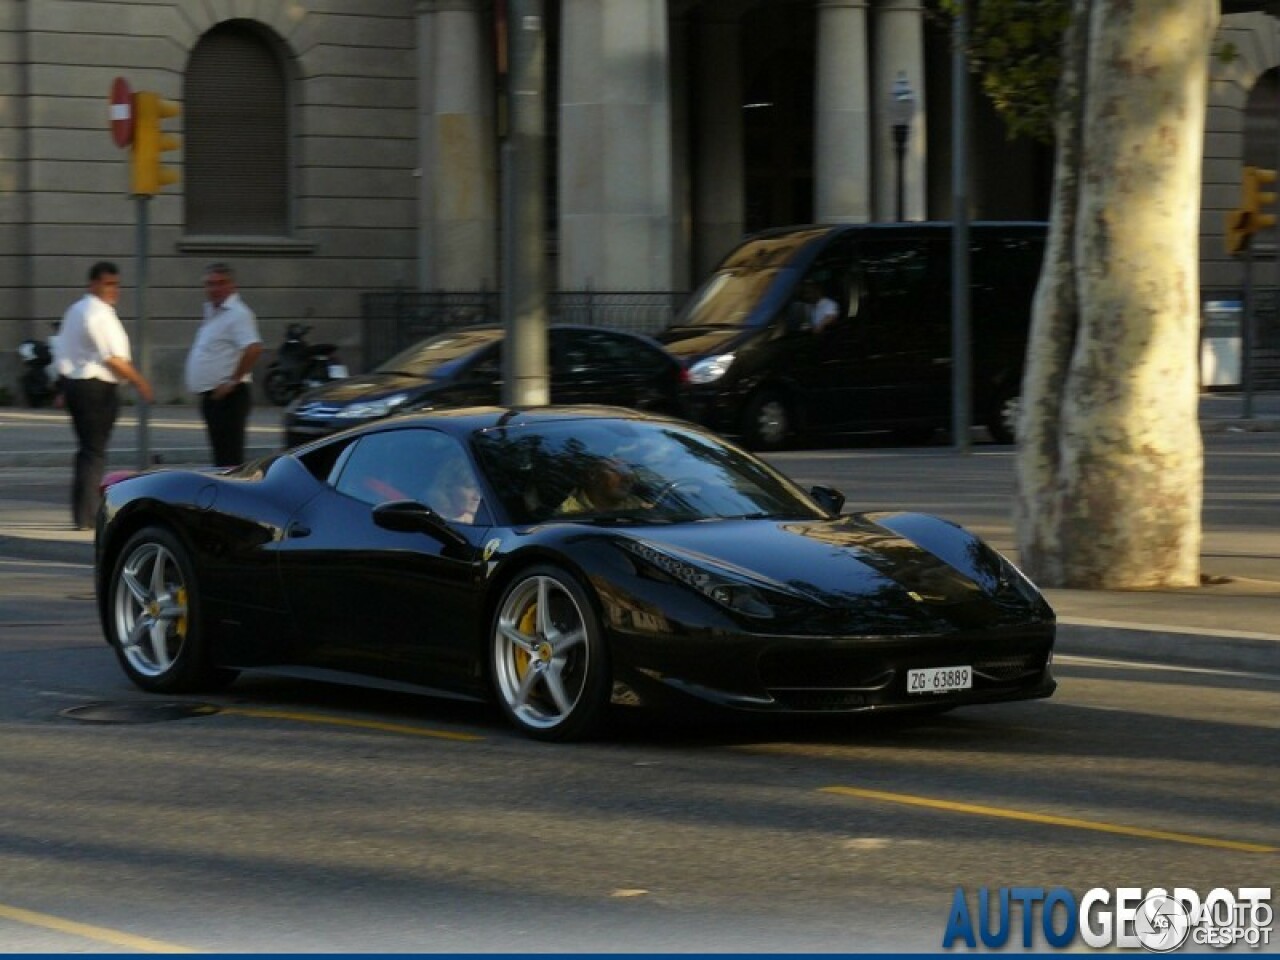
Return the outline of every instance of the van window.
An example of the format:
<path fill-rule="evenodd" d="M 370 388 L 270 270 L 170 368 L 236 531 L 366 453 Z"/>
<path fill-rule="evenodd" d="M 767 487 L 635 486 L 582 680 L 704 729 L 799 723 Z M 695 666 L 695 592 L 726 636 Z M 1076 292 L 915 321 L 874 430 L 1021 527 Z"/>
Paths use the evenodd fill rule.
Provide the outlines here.
<path fill-rule="evenodd" d="M 1042 231 L 1032 235 L 1027 233 L 989 234 L 977 238 L 975 254 L 971 261 L 972 300 L 971 308 L 975 330 L 985 338 L 996 336 L 1025 342 L 1029 328 L 1031 307 L 1044 253 L 1045 237 Z"/>
<path fill-rule="evenodd" d="M 934 340 L 949 337 L 950 309 L 950 245 L 947 237 L 929 236 L 910 236 L 881 240 L 866 240 L 859 244 L 856 255 L 856 266 L 861 275 L 853 280 L 860 293 L 858 322 L 899 327 L 912 338 L 927 337 Z"/>

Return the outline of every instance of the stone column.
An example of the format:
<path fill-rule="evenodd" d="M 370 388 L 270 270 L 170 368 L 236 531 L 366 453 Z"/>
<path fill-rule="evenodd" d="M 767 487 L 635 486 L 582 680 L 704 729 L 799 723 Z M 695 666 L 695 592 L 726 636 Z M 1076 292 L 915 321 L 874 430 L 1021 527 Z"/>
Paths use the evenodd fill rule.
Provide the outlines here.
<path fill-rule="evenodd" d="M 481 0 L 420 0 L 418 8 L 420 48 L 425 55 L 420 83 L 422 124 L 421 208 L 423 213 L 420 245 L 422 286 L 431 289 L 460 290 L 495 289 L 498 282 L 496 238 L 497 208 L 497 158 L 494 127 L 493 70 Z"/>
<path fill-rule="evenodd" d="M 868 222 L 871 218 L 871 160 L 869 144 L 867 0 L 817 0 L 817 31 L 818 39 L 815 100 L 815 218 L 822 222 Z"/>
<path fill-rule="evenodd" d="M 671 115 L 666 1 L 662 0 L 563 0 L 561 32 L 558 177 L 559 187 L 559 284 L 562 289 L 633 290 L 669 290 L 673 281 L 672 262 L 673 210 Z"/>
<path fill-rule="evenodd" d="M 927 153 L 926 102 L 923 25 L 923 7 L 919 0 L 879 0 L 874 15 L 875 42 L 873 46 L 873 88 L 875 95 L 872 126 L 875 163 L 875 219 L 892 221 L 895 217 L 896 171 L 890 105 L 892 86 L 899 73 L 904 74 L 915 96 L 915 112 L 910 125 L 903 166 L 905 220 L 921 220 L 927 217 L 926 187 Z"/>
<path fill-rule="evenodd" d="M 418 63 L 417 79 L 418 107 L 418 166 L 415 172 L 418 184 L 417 215 L 417 287 L 421 290 L 432 289 L 435 248 L 435 178 L 431 174 L 435 151 L 435 128 L 433 111 L 435 82 L 433 65 L 435 45 L 435 0 L 418 0 L 416 7 L 416 32 Z"/>
<path fill-rule="evenodd" d="M 742 237 L 745 225 L 743 106 L 744 97 L 740 45 L 740 26 L 738 9 L 728 9 L 722 3 L 706 13 L 699 29 L 693 93 L 695 114 L 698 119 L 695 148 L 696 163 L 693 235 L 695 282 L 700 281 Z"/>

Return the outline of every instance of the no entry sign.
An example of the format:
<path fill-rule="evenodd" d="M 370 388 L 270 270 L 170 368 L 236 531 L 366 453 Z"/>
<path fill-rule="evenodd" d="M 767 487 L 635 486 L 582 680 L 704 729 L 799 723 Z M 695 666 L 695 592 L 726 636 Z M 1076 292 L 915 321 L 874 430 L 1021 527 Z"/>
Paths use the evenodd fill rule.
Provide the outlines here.
<path fill-rule="evenodd" d="M 110 118 L 112 139 L 119 148 L 127 147 L 132 143 L 134 126 L 132 95 L 128 82 L 122 77 L 116 77 L 112 84 L 110 98 Z"/>

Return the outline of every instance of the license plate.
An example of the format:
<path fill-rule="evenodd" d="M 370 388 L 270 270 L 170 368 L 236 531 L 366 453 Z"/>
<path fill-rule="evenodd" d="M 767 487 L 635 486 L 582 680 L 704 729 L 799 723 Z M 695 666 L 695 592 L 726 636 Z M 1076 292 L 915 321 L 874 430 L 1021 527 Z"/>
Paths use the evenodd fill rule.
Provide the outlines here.
<path fill-rule="evenodd" d="M 972 688 L 972 666 L 951 666 L 912 670 L 908 670 L 907 687 L 909 694 L 926 694 L 941 693 Z"/>
<path fill-rule="evenodd" d="M 348 368 L 343 364 L 330 364 L 328 367 L 328 375 L 333 379 L 339 379 L 348 377 Z"/>

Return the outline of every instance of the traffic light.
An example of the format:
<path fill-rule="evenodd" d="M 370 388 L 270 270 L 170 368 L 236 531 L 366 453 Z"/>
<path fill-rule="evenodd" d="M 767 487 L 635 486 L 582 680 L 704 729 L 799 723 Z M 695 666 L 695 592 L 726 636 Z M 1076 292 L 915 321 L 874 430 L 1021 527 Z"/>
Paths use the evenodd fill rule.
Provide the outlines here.
<path fill-rule="evenodd" d="M 1277 225 L 1277 214 L 1270 212 L 1264 212 L 1264 208 L 1276 204 L 1277 193 L 1262 188 L 1276 182 L 1278 175 L 1276 170 L 1246 165 L 1242 172 L 1242 185 L 1241 206 L 1237 209 L 1228 211 L 1226 215 L 1224 240 L 1227 252 L 1233 255 L 1241 252 L 1247 248 L 1253 234 Z"/>
<path fill-rule="evenodd" d="M 179 171 L 162 165 L 162 153 L 180 148 L 182 139 L 161 129 L 162 120 L 180 115 L 180 104 L 165 99 L 154 93 L 140 91 L 133 95 L 134 128 L 131 155 L 131 192 L 136 195 L 154 195 L 164 186 L 176 183 L 180 180 Z"/>

